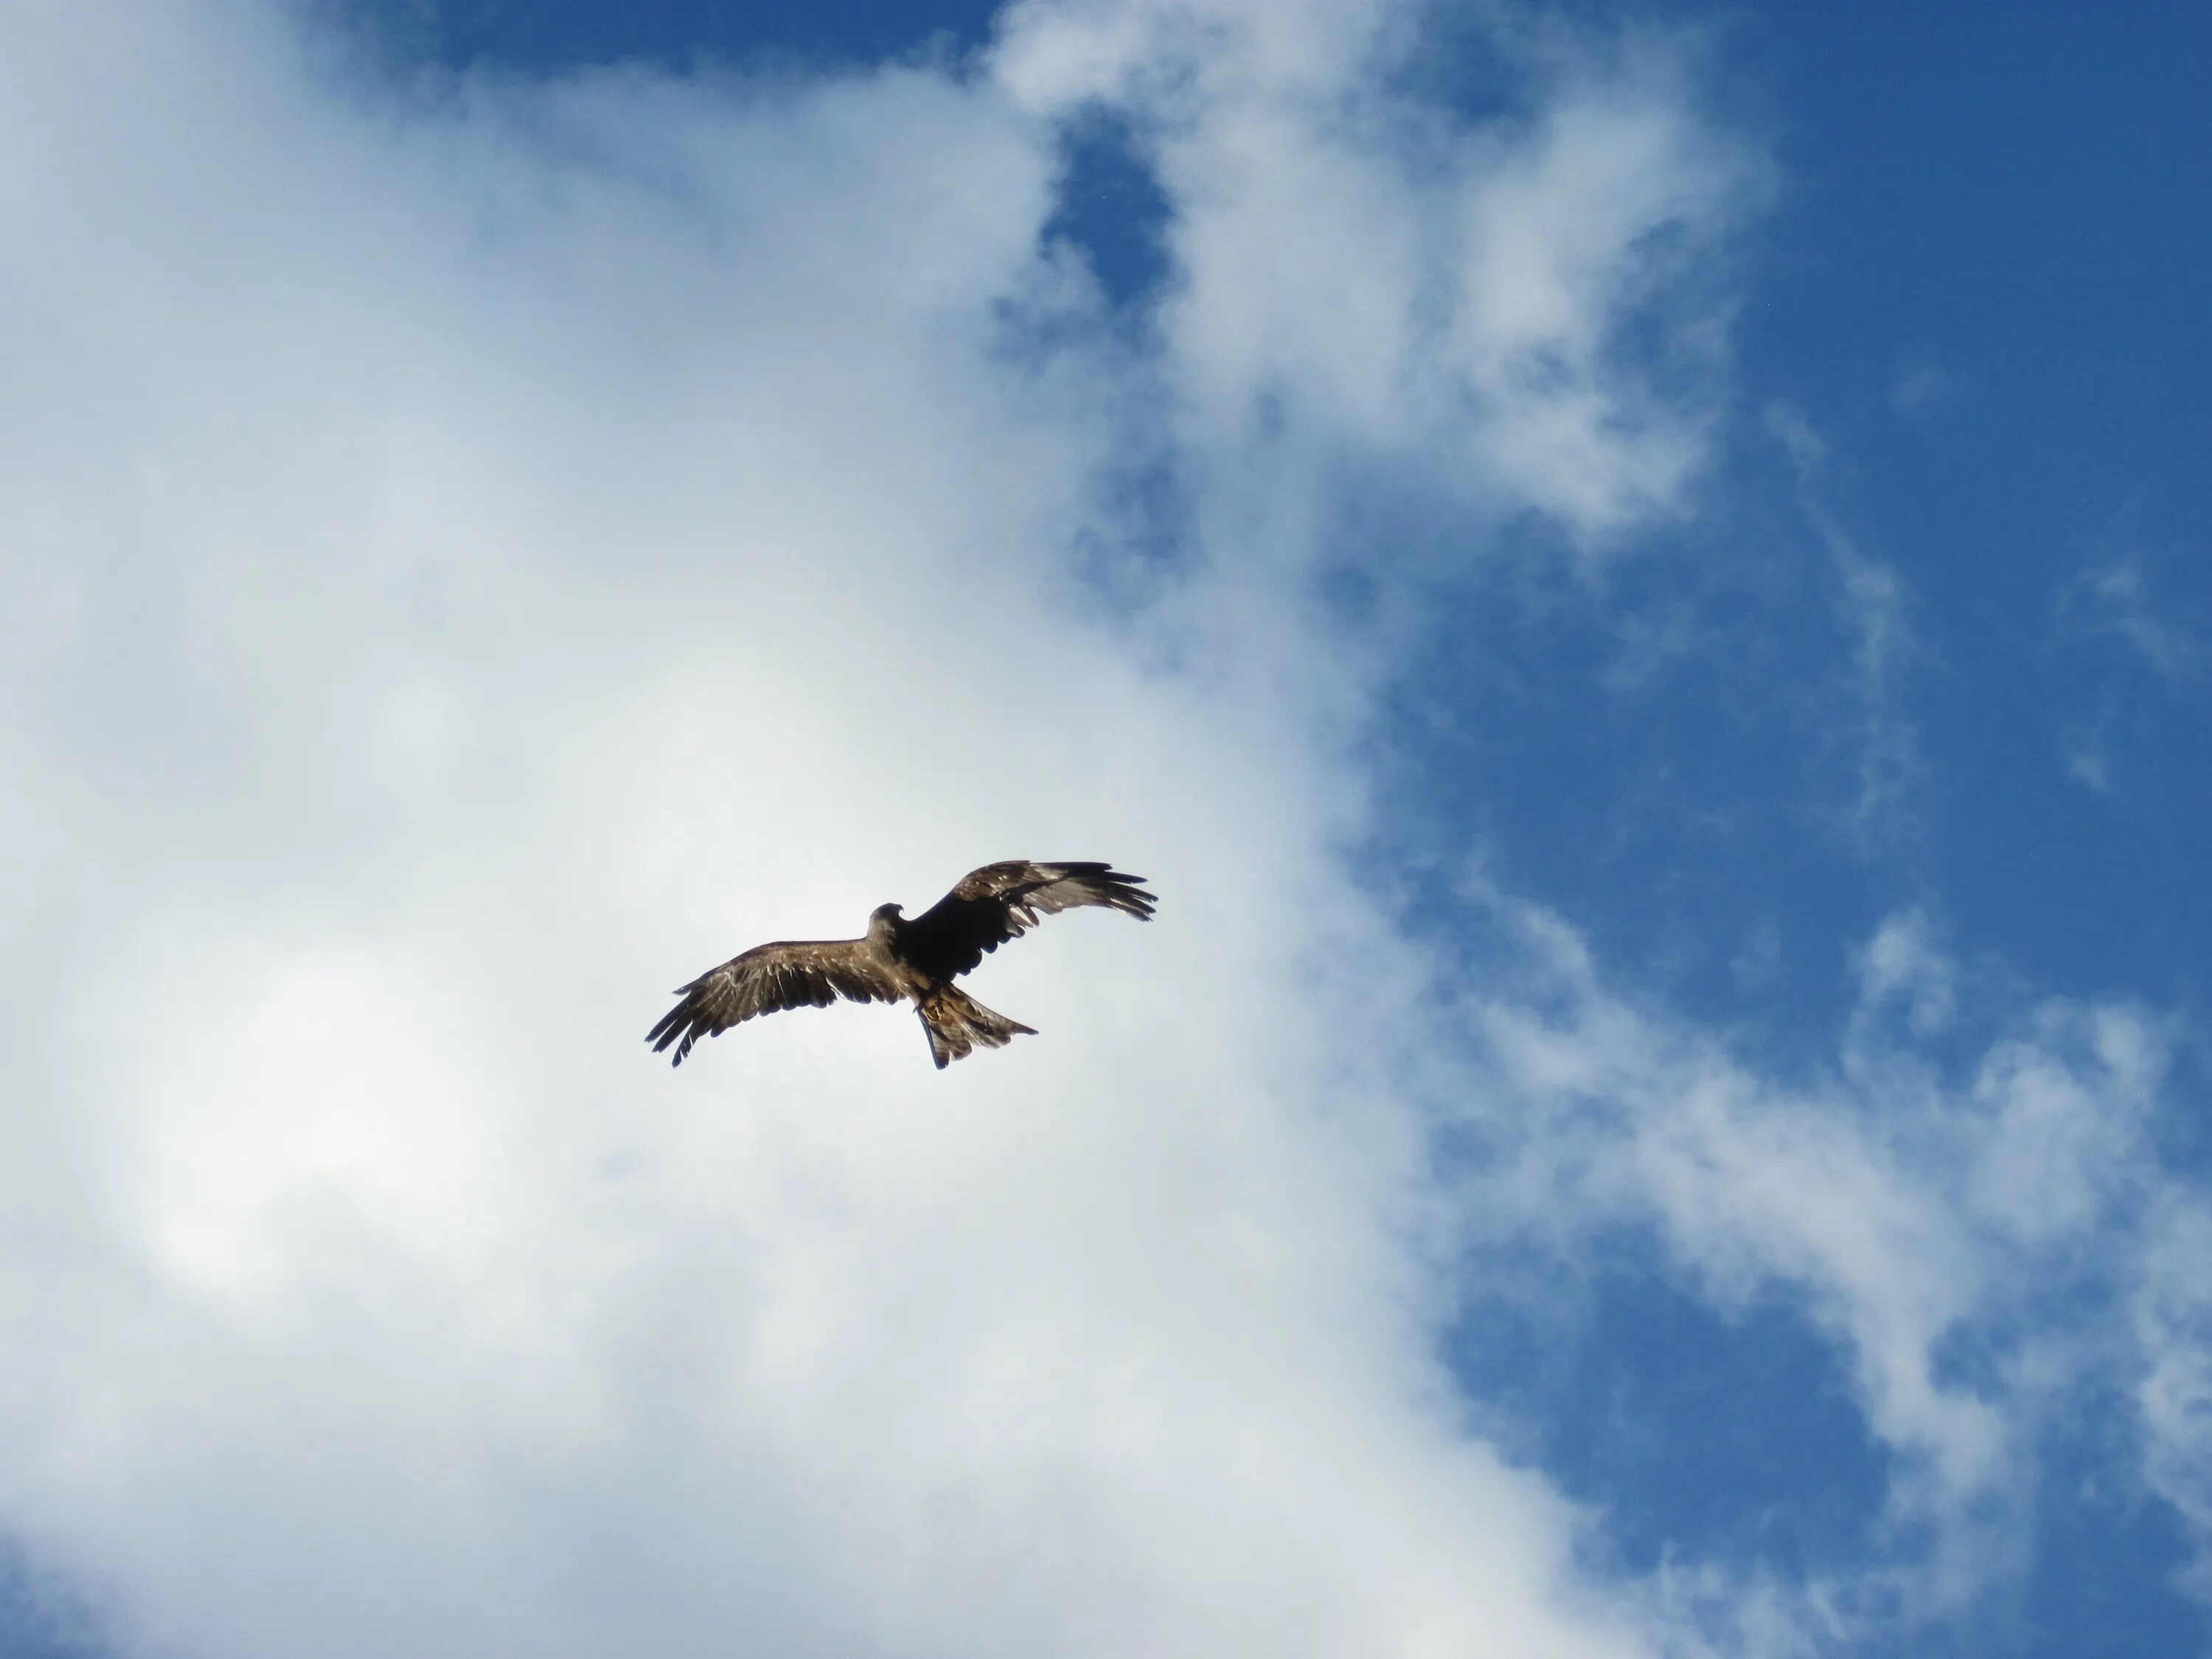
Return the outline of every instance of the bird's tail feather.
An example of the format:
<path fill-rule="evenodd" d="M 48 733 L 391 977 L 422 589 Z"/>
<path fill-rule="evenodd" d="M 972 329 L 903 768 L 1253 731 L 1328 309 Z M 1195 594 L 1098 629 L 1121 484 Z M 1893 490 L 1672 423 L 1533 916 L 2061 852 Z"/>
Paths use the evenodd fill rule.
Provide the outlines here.
<path fill-rule="evenodd" d="M 1036 1034 L 1033 1029 L 986 1007 L 953 985 L 938 985 L 917 1001 L 917 1011 L 928 1039 L 933 1060 L 940 1070 L 953 1060 L 967 1057 L 977 1046 L 996 1048 L 1006 1045 L 1015 1035 Z"/>

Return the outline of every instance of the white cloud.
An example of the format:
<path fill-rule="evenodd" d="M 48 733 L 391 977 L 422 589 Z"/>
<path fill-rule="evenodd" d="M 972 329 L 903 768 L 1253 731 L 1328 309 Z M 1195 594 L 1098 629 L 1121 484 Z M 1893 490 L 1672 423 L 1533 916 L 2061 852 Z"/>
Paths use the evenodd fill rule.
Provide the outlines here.
<path fill-rule="evenodd" d="M 1747 150 L 1719 140 L 1690 105 L 1680 65 L 1662 43 L 1615 58 L 1534 53 L 1505 32 L 1488 42 L 1530 82 L 1532 100 L 1490 126 L 1469 131 L 1397 89 L 1420 56 L 1407 9 L 1372 2 L 1251 8 L 1210 0 L 1202 4 L 1023 5 L 1012 13 L 1000 62 L 1007 85 L 1029 106 L 1055 112 L 1099 99 L 1133 103 L 1178 214 L 1169 237 L 1176 287 L 1162 313 L 1171 387 L 1186 412 L 1185 434 L 1203 459 L 1231 478 L 1274 445 L 1289 448 L 1285 481 L 1377 459 L 1413 459 L 1468 507 L 1540 510 L 1589 543 L 1679 508 L 1707 453 L 1723 307 L 1704 277 L 1716 241 L 1759 199 L 1765 176 Z M 1626 324 L 1656 315 L 1665 323 L 1661 361 L 1643 362 L 1628 348 Z"/>
<path fill-rule="evenodd" d="M 1387 112 L 1328 7 L 1241 23 L 1194 61 L 1242 82 L 1182 115 L 1152 91 L 1183 278 L 1156 362 L 1125 359 L 1036 235 L 1051 207 L 1051 48 L 1082 27 L 1147 41 L 1198 13 L 1028 10 L 996 64 L 769 85 L 611 71 L 547 85 L 466 78 L 427 100 L 378 89 L 271 10 L 94 4 L 16 9 L 0 91 L 9 328 L 10 625 L 32 638 L 5 680 L 7 1142 L 0 1519 L 101 1597 L 125 1649 L 240 1655 L 459 1653 L 1458 1651 L 1475 1635 L 1531 1656 L 1649 1651 L 1648 1615 L 1579 1572 L 1575 1512 L 1461 1427 L 1428 1342 L 1444 1297 L 1420 1228 L 1422 1121 L 1391 1080 L 1420 963 L 1351 888 L 1332 851 L 1360 806 L 1323 738 L 1361 713 L 1327 666 L 1278 695 L 1314 648 L 1279 568 L 1312 562 L 1298 514 L 1244 513 L 1281 479 L 1229 430 L 1276 384 L 1320 435 L 1480 464 L 1487 491 L 1604 528 L 1668 503 L 1698 458 L 1696 431 L 1605 361 L 1612 316 L 1643 299 L 1639 238 L 1719 211 L 1688 110 L 1605 83 L 1545 94 L 1530 139 L 1483 142 L 1417 189 L 1396 141 L 1300 114 L 1302 85 Z M 1012 854 L 1110 856 L 1158 882 L 1156 926 L 1077 917 L 992 963 L 979 989 L 1045 1036 L 939 1077 L 909 1020 L 854 1010 L 764 1023 L 667 1073 L 637 1040 L 673 983 L 744 943 L 849 923 L 884 896 L 924 899 L 973 861 Z M 1203 555 L 1178 610 L 1109 622 L 1067 574 L 1133 397 L 1162 382 L 1194 409 Z M 1516 312 L 1409 325 L 1420 283 L 1498 252 L 1513 229 Z M 1507 394 L 1550 427 L 1548 472 L 1493 435 Z M 1476 246 L 1399 247 L 1445 201 Z M 1230 287 L 1297 246 L 1237 333 Z M 1200 672 L 1164 671 L 1152 637 L 1198 627 Z M 1007 335 L 1009 307 L 1073 342 L 1046 358 Z M 1524 355 L 1558 352 L 1558 386 L 1507 387 Z M 1437 401 L 1455 374 L 1487 392 L 1469 412 Z M 1448 374 L 1410 360 L 1420 338 L 1460 355 Z"/>

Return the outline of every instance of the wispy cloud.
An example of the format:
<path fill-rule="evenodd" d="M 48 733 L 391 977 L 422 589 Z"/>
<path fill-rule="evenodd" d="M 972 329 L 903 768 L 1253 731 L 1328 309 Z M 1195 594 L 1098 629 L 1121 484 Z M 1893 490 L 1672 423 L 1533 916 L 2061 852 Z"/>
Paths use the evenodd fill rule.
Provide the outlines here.
<path fill-rule="evenodd" d="M 1893 409 L 1902 420 L 1917 424 L 1926 422 L 1958 399 L 1965 388 L 1957 376 L 1938 364 L 1924 363 L 1914 366 L 1899 375 L 1891 388 L 1890 399 Z"/>
<path fill-rule="evenodd" d="M 2160 680 L 2175 688 L 2197 681 L 2212 662 L 2212 651 L 2184 612 L 2154 598 L 2147 567 L 2139 556 L 2124 554 L 2088 566 L 2061 592 L 2056 610 L 2062 627 L 2079 636 L 2113 638 L 2125 644 Z"/>
<path fill-rule="evenodd" d="M 2111 740 L 2112 712 L 2108 707 L 2093 720 L 2069 723 L 2062 728 L 2059 737 L 2060 750 L 2068 776 L 2099 795 L 2112 795 L 2117 790 L 2116 764 Z"/>
<path fill-rule="evenodd" d="M 2190 1199 L 2171 1198 L 2153 1212 L 2149 1247 L 2134 1300 L 2134 1317 L 2144 1362 L 2136 1394 L 2145 1440 L 2145 1474 L 2153 1487 L 2180 1512 L 2189 1527 L 2195 1552 L 2191 1585 L 2200 1597 L 2212 1602 L 2212 1287 L 2205 1271 L 2212 1258 L 2212 1203 L 2201 1195 Z"/>
<path fill-rule="evenodd" d="M 1925 916 L 1905 914 L 1885 921 L 1859 956 L 1861 1000 L 1824 1079 L 1794 1084 L 1764 1076 L 1706 1032 L 1609 984 L 1578 939 L 1551 916 L 1501 899 L 1507 955 L 1549 994 L 1481 996 L 1468 1007 L 1494 1072 L 1477 1117 L 1498 1156 L 1480 1185 L 1488 1237 L 1546 1240 L 1568 1261 L 1585 1256 L 1588 1238 L 1624 1224 L 1645 1230 L 1700 1295 L 1740 1307 L 1779 1294 L 1842 1346 L 1869 1430 L 1892 1451 L 1891 1525 L 1932 1527 L 1938 1546 L 1886 1589 L 1929 1613 L 1970 1606 L 2021 1572 L 2043 1434 L 2074 1389 L 2106 1387 L 2152 1362 L 2145 1407 L 2160 1477 L 2197 1501 L 2187 1469 L 2201 1450 L 2188 1422 L 2202 1340 L 2172 1267 L 2184 1258 L 2168 1225 L 2142 1223 L 2146 1190 L 2189 1206 L 2188 1185 L 2160 1175 L 2146 1133 L 2169 1063 L 2164 1024 L 2126 1003 L 2013 1005 L 1979 1048 L 1961 1050 L 1951 1033 L 1960 1005 L 1960 967 L 1936 945 Z M 2107 1314 L 2145 1273 L 2143 1346 L 2112 1345 Z M 2050 1308 L 2063 1286 L 2089 1285 L 2078 1324 L 2054 1319 Z M 1850 1606 L 1882 1576 L 1869 1568 L 1856 1583 L 1830 1583 Z M 1963 1373 L 1945 1358 L 1963 1347 L 1986 1358 Z"/>
<path fill-rule="evenodd" d="M 2091 663 L 2090 711 L 2061 721 L 2056 740 L 2068 776 L 2098 795 L 2118 798 L 2124 775 L 2139 782 L 2144 775 L 2137 769 L 2148 691 L 2154 702 L 2183 708 L 2201 694 L 2212 665 L 2212 624 L 2183 587 L 2160 579 L 2160 565 L 2137 550 L 2106 548 L 2061 588 L 2052 604 L 2053 628 L 2075 664 Z"/>
<path fill-rule="evenodd" d="M 1854 829 L 1872 842 L 1889 840 L 1900 823 L 1900 812 L 1921 774 L 1920 738 L 1909 711 L 1905 679 L 1923 650 L 1912 623 L 1913 596 L 1895 567 L 1867 553 L 1838 520 L 1830 501 L 1828 446 L 1801 410 L 1778 401 L 1765 410 L 1765 428 L 1782 450 L 1795 477 L 1799 512 L 1827 556 L 1835 580 L 1834 611 L 1851 643 L 1855 667 L 1850 692 L 1858 784 L 1853 810 Z"/>

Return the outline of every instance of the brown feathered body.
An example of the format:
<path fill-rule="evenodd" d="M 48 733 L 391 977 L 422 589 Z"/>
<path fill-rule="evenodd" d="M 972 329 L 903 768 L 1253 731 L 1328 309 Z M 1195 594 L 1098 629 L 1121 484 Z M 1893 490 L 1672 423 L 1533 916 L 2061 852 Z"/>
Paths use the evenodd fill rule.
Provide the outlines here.
<path fill-rule="evenodd" d="M 1019 937 L 1046 915 L 1090 905 L 1149 921 L 1157 902 L 1136 878 L 1098 862 L 1048 863 L 1008 860 L 971 872 L 930 909 L 909 921 L 896 903 L 878 907 L 862 938 L 829 941 L 781 941 L 755 947 L 679 988 L 680 1001 L 647 1036 L 657 1053 L 676 1044 L 672 1064 L 679 1065 L 698 1039 L 760 1015 L 801 1006 L 826 1006 L 837 1000 L 914 1002 L 939 1069 L 981 1047 L 998 1048 L 1033 1029 L 981 1006 L 952 982 L 1007 940 Z"/>

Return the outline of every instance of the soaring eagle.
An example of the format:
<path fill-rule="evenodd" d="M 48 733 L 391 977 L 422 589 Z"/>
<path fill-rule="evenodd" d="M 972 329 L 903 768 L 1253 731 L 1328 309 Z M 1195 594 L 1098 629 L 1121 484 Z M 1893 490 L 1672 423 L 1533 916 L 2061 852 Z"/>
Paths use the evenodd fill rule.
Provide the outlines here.
<path fill-rule="evenodd" d="M 865 936 L 849 940 L 770 943 L 750 950 L 678 989 L 682 1000 L 647 1035 L 656 1053 L 677 1044 L 672 1065 L 679 1065 L 697 1040 L 759 1015 L 795 1007 L 830 1006 L 840 996 L 856 1001 L 914 1001 L 939 1069 L 981 1047 L 998 1048 L 1033 1030 L 980 1005 L 951 981 L 976 967 L 984 955 L 1036 925 L 1041 915 L 1085 906 L 1103 907 L 1149 921 L 1157 901 L 1134 878 L 1098 862 L 1042 864 L 1009 860 L 972 871 L 929 910 L 908 921 L 896 902 L 876 908 Z"/>

